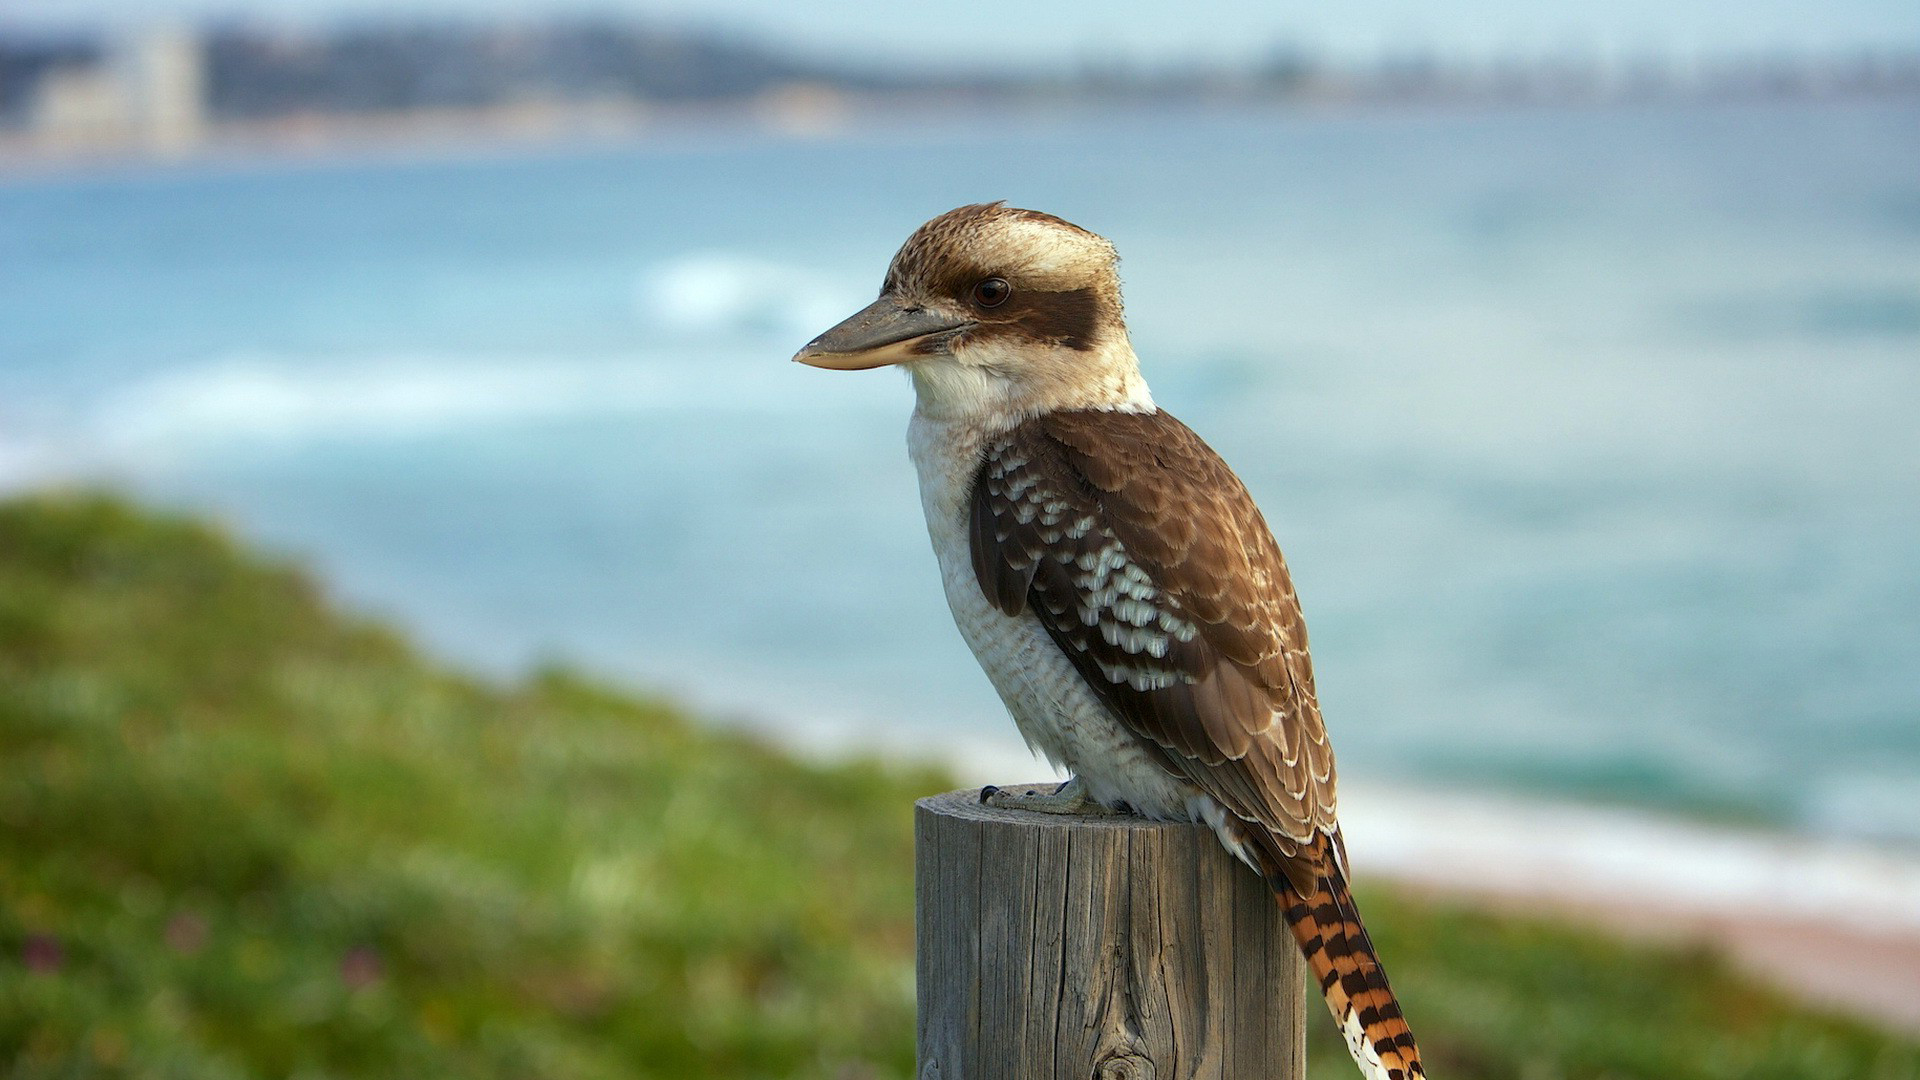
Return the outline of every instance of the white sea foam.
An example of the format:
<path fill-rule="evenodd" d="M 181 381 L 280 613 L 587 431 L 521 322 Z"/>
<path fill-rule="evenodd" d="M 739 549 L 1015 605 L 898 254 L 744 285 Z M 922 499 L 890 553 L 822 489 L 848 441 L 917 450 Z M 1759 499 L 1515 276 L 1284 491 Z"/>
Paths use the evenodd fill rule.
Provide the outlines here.
<path fill-rule="evenodd" d="M 1646 812 L 1508 797 L 1343 784 L 1341 814 L 1359 871 L 1453 891 L 1560 899 L 1577 906 L 1605 906 L 1654 899 L 1663 910 L 1708 917 L 1833 919 L 1838 911 L 1847 925 L 1872 932 L 1920 935 L 1920 856 L 1859 841 L 1724 827 L 1662 817 Z"/>
<path fill-rule="evenodd" d="M 828 379 L 786 363 L 792 349 L 861 305 L 859 287 L 774 261 L 724 253 L 696 253 L 665 260 L 641 276 L 635 295 L 642 318 L 676 344 L 617 356 L 473 356 L 427 353 L 309 356 L 252 352 L 214 357 L 109 389 L 87 404 L 31 455 L 23 447 L 0 447 L 0 479 L 45 475 L 48 446 L 66 448 L 50 457 L 100 463 L 244 444 L 412 438 L 519 423 L 640 416 L 676 410 L 720 409 L 732 412 L 781 412 L 903 407 L 899 387 L 886 379 Z"/>
<path fill-rule="evenodd" d="M 679 333 L 696 336 L 771 336 L 804 342 L 863 305 L 862 286 L 806 268 L 722 251 L 687 254 L 661 263 L 642 275 L 635 290 L 639 313 L 652 324 Z"/>
<path fill-rule="evenodd" d="M 191 453 L 238 445 L 420 438 L 516 424 L 635 417 L 674 411 L 717 409 L 739 413 L 898 407 L 901 389 L 882 380 L 838 380 L 831 388 L 774 353 L 698 351 L 685 354 L 586 359 L 544 358 L 497 359 L 412 355 L 317 360 L 256 354 L 221 358 L 122 386 L 91 404 L 58 438 L 89 461 L 121 461 L 153 453 Z"/>

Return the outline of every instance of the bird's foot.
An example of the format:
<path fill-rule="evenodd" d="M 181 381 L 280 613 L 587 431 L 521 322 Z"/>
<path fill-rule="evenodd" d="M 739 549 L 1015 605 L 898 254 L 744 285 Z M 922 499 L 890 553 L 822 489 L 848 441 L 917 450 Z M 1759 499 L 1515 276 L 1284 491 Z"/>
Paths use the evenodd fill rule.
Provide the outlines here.
<path fill-rule="evenodd" d="M 989 785 L 981 789 L 980 803 L 998 808 L 1057 814 L 1096 816 L 1124 815 L 1132 812 L 1124 804 L 1110 807 L 1091 797 L 1080 779 L 1075 776 L 1048 793 L 1043 786 L 1026 786 L 1020 789 L 1004 789 Z"/>

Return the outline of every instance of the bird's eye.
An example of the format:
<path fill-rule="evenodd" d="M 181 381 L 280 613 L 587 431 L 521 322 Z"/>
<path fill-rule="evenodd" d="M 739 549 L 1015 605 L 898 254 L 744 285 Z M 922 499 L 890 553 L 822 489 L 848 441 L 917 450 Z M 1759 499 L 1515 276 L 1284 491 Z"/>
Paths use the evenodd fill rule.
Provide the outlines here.
<path fill-rule="evenodd" d="M 1005 280 L 998 277 L 991 277 L 977 283 L 972 290 L 972 299 L 978 305 L 985 308 L 993 308 L 1002 304 L 1011 296 L 1012 286 Z"/>

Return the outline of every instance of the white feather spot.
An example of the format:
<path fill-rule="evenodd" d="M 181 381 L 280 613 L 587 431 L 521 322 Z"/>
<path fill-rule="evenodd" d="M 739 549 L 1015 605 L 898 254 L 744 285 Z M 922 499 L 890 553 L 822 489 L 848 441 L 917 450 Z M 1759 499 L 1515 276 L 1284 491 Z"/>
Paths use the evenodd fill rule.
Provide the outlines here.
<path fill-rule="evenodd" d="M 1175 685 L 1182 681 L 1176 674 L 1160 670 L 1100 662 L 1099 667 L 1105 677 L 1114 683 L 1124 683 L 1133 689 L 1142 692 L 1167 688 Z"/>
<path fill-rule="evenodd" d="M 1341 1021 L 1342 1032 L 1354 1061 L 1367 1080 L 1390 1080 L 1389 1073 L 1372 1045 L 1367 1039 L 1355 1009 L 1349 1004 Z"/>

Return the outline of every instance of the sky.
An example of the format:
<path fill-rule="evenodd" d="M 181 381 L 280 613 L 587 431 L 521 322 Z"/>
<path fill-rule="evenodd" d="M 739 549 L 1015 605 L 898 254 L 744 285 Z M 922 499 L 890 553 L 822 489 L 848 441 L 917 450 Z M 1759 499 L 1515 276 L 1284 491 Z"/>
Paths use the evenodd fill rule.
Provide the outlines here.
<path fill-rule="evenodd" d="M 1333 58 L 1366 59 L 1388 52 L 1422 51 L 1468 59 L 1518 54 L 1609 57 L 1655 53 L 1678 58 L 1755 51 L 1920 48 L 1920 2 L 1905 0 L 1483 0 L 1351 0 L 1345 3 L 1282 3 L 1266 0 L 1074 0 L 1045 4 L 927 2 L 921 0 L 444 0 L 0 0 L 0 27 L 84 23 L 135 25 L 219 15 L 298 23 L 350 15 L 454 14 L 480 17 L 609 12 L 672 24 L 716 28 L 804 52 L 900 66 L 966 67 L 1122 60 L 1143 66 L 1199 60 L 1245 63 L 1288 41 Z"/>

